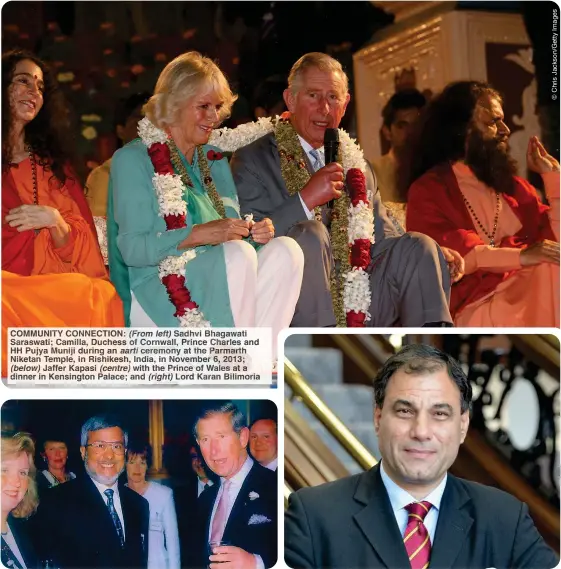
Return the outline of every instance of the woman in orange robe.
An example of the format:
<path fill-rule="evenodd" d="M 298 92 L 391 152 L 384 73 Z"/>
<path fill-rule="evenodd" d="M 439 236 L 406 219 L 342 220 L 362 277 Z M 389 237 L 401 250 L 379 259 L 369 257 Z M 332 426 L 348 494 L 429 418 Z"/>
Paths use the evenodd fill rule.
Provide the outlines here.
<path fill-rule="evenodd" d="M 43 62 L 28 52 L 16 50 L 2 56 L 3 103 L 2 138 L 2 365 L 3 378 L 7 373 L 7 327 L 64 326 L 124 326 L 122 304 L 108 277 L 97 242 L 94 223 L 83 193 L 68 159 L 71 154 L 63 146 L 70 140 L 65 131 L 65 108 L 55 82 Z"/>

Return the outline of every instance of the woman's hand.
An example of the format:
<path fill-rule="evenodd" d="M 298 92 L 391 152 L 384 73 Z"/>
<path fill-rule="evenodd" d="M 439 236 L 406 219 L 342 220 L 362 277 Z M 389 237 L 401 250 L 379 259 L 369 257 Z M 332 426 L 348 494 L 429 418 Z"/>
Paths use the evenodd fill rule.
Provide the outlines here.
<path fill-rule="evenodd" d="M 560 264 L 560 243 L 549 240 L 545 240 L 533 244 L 521 252 L 520 257 L 520 263 L 523 267 L 537 265 L 543 263 Z"/>
<path fill-rule="evenodd" d="M 190 235 L 178 245 L 178 249 L 185 249 L 205 245 L 217 245 L 232 240 L 239 240 L 245 237 L 249 236 L 250 223 L 241 219 L 227 218 L 196 225 L 194 226 Z"/>
<path fill-rule="evenodd" d="M 560 168 L 559 162 L 552 156 L 548 154 L 548 153 L 536 135 L 530 138 L 527 151 L 527 166 L 529 170 L 541 174 L 549 172 L 559 172 Z"/>
<path fill-rule="evenodd" d="M 464 275 L 465 271 L 465 265 L 464 258 L 457 251 L 445 247 L 441 247 L 444 257 L 447 263 L 452 283 L 458 282 Z"/>
<path fill-rule="evenodd" d="M 9 211 L 5 219 L 6 222 L 9 226 L 14 227 L 21 232 L 29 230 L 36 230 L 66 225 L 62 217 L 57 209 L 48 206 L 40 205 L 31 205 L 25 204 Z"/>
<path fill-rule="evenodd" d="M 256 243 L 263 244 L 267 243 L 274 238 L 275 230 L 272 222 L 269 218 L 265 218 L 260 221 L 253 224 L 251 231 L 251 235 L 253 239 Z"/>

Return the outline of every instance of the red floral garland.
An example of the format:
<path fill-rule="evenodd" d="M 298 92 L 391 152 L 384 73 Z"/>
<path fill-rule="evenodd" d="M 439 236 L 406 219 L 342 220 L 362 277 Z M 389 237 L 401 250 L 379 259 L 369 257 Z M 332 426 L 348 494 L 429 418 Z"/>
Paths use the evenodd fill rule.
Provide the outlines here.
<path fill-rule="evenodd" d="M 170 274 L 162 277 L 162 282 L 166 288 L 170 300 L 176 309 L 174 316 L 179 317 L 184 316 L 187 310 L 192 310 L 200 308 L 192 299 L 189 291 L 185 284 L 185 276 L 176 274 Z M 154 143 L 148 148 L 148 152 L 156 173 L 160 175 L 174 175 L 175 173 L 171 160 L 170 150 L 167 144 L 163 143 Z M 167 231 L 185 228 L 187 227 L 185 214 L 170 214 L 163 216 L 165 222 Z"/>
<path fill-rule="evenodd" d="M 364 173 L 359 168 L 352 168 L 347 171 L 346 182 L 352 206 L 357 206 L 361 200 L 368 206 L 369 202 L 367 195 L 366 180 Z M 369 239 L 356 239 L 353 243 L 350 249 L 350 263 L 353 268 L 360 268 L 366 271 L 371 262 L 371 243 Z M 365 322 L 366 314 L 362 312 L 349 311 L 346 315 L 347 327 L 365 327 Z"/>

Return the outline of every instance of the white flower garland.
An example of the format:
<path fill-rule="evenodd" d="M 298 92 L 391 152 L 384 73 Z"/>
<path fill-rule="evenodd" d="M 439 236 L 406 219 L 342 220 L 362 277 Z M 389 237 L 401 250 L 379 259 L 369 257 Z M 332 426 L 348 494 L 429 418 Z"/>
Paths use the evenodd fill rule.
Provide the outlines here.
<path fill-rule="evenodd" d="M 280 117 L 272 118 L 261 118 L 254 122 L 240 125 L 234 129 L 224 128 L 213 131 L 209 140 L 209 144 L 219 147 L 222 151 L 233 152 L 274 131 L 275 125 Z M 346 274 L 343 296 L 344 308 L 346 313 L 352 311 L 365 313 L 366 320 L 370 320 L 369 308 L 371 303 L 370 276 L 361 268 L 354 268 Z M 361 201 L 357 206 L 349 205 L 348 212 L 348 234 L 349 246 L 352 246 L 355 240 L 366 239 L 373 243 L 375 242 L 374 233 L 373 196 L 367 184 L 367 194 L 369 205 Z M 356 168 L 361 170 L 366 177 L 367 166 L 362 150 L 356 141 L 345 130 L 339 129 L 339 139 L 342 157 L 342 163 L 345 177 L 350 169 Z"/>
<path fill-rule="evenodd" d="M 168 215 L 187 215 L 187 205 L 183 197 L 186 189 L 179 175 L 175 174 L 162 174 L 155 173 L 152 180 L 159 204 L 159 214 L 163 218 Z M 188 262 L 196 257 L 196 252 L 192 250 L 187 250 L 179 256 L 168 256 L 159 263 L 159 276 L 160 280 L 169 275 L 185 276 L 185 268 Z M 138 123 L 138 134 L 147 148 L 156 143 L 167 143 L 167 136 L 165 132 L 154 125 L 145 117 Z M 210 323 L 204 317 L 203 313 L 198 309 L 186 309 L 185 314 L 178 317 L 181 327 L 197 328 L 204 327 L 210 327 Z"/>
<path fill-rule="evenodd" d="M 240 125 L 234 129 L 222 128 L 213 131 L 208 143 L 227 152 L 233 152 L 274 131 L 277 118 L 261 118 L 254 122 Z M 160 216 L 186 214 L 187 208 L 183 197 L 185 188 L 179 175 L 167 175 L 154 174 L 153 183 L 158 199 Z M 346 274 L 343 298 L 345 312 L 365 312 L 366 320 L 370 319 L 369 309 L 371 302 L 371 295 L 369 275 L 361 268 L 354 268 Z M 350 246 L 358 239 L 366 239 L 374 244 L 374 223 L 371 192 L 367 186 L 368 205 L 361 201 L 357 206 L 350 205 L 348 209 L 348 237 Z M 342 161 L 345 177 L 349 169 L 356 168 L 361 170 L 366 177 L 366 164 L 361 147 L 343 130 L 339 128 Z M 180 256 L 169 256 L 161 262 L 159 268 L 160 279 L 169 274 L 184 275 L 186 264 L 197 255 L 191 249 Z M 154 125 L 145 117 L 139 122 L 138 133 L 144 144 L 148 147 L 155 143 L 167 143 L 166 133 Z M 181 327 L 206 327 L 210 325 L 199 310 L 188 310 L 184 316 L 179 318 Z"/>

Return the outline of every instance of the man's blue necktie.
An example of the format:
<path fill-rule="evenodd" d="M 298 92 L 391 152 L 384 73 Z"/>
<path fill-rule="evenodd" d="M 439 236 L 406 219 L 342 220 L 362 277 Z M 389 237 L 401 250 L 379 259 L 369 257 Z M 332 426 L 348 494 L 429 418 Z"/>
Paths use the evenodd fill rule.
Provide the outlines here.
<path fill-rule="evenodd" d="M 108 489 L 103 492 L 107 497 L 107 505 L 116 530 L 118 535 L 121 547 L 124 547 L 124 535 L 122 525 L 114 505 L 113 499 L 113 495 L 114 491 L 112 489 Z"/>
<path fill-rule="evenodd" d="M 321 156 L 318 150 L 314 149 L 311 149 L 309 153 L 315 161 L 312 164 L 312 168 L 316 171 L 317 171 L 324 166 Z"/>

